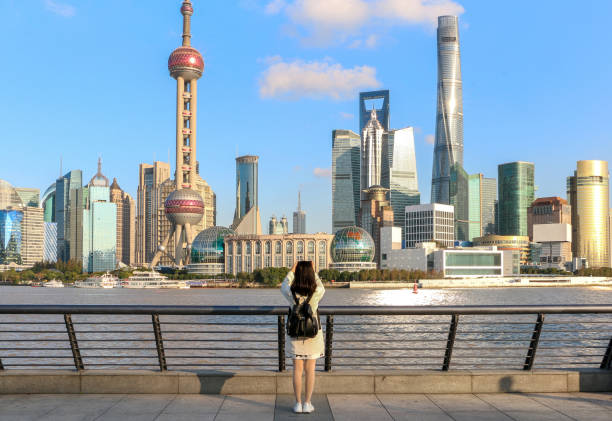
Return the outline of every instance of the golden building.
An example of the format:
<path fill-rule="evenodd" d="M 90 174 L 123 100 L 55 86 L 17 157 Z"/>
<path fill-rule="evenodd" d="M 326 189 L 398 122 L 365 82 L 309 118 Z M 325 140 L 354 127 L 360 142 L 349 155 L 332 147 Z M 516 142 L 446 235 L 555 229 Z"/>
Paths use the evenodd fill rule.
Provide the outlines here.
<path fill-rule="evenodd" d="M 133 198 L 119 187 L 115 177 L 110 187 L 110 201 L 116 204 L 117 210 L 117 216 L 116 220 L 117 226 L 117 240 L 116 251 L 117 261 L 129 266 L 135 263 L 135 204 Z"/>
<path fill-rule="evenodd" d="M 479 247 L 483 246 L 488 247 L 495 246 L 499 250 L 507 250 L 520 252 L 520 265 L 528 265 L 530 246 L 529 236 L 513 236 L 491 235 L 486 235 L 486 236 L 474 238 L 473 241 L 474 246 Z"/>
<path fill-rule="evenodd" d="M 588 267 L 610 267 L 610 261 L 609 181 L 608 162 L 600 160 L 585 160 L 577 162 L 577 168 L 573 176 L 567 177 L 567 191 L 570 204 L 572 208 L 572 249 L 574 257 L 586 258 Z"/>

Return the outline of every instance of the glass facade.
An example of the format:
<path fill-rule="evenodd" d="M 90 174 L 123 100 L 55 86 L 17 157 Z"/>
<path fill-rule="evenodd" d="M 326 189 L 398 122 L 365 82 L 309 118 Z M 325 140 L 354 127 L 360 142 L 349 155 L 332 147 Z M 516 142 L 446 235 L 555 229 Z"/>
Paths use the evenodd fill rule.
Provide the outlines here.
<path fill-rule="evenodd" d="M 229 228 L 219 226 L 215 226 L 207 229 L 199 233 L 193 241 L 191 255 L 191 263 L 225 263 L 225 247 L 224 238 L 229 235 L 235 235 L 235 232 Z"/>
<path fill-rule="evenodd" d="M 529 162 L 513 162 L 509 163 L 498 165 L 498 212 L 497 231 L 499 235 L 518 236 L 528 236 L 528 220 L 527 211 L 535 199 L 534 170 L 534 164 Z"/>
<path fill-rule="evenodd" d="M 22 231 L 23 211 L 6 209 L 4 210 L 0 210 L 0 264 L 7 264 L 14 263 L 18 265 L 22 265 Z"/>
<path fill-rule="evenodd" d="M 469 215 L 469 176 L 460 164 L 453 164 L 450 173 L 450 183 L 449 187 L 450 199 L 450 204 L 454 206 L 454 215 L 455 221 L 454 225 L 455 235 L 455 240 L 460 241 L 469 241 L 469 224 L 470 220 Z"/>
<path fill-rule="evenodd" d="M 383 139 L 383 158 L 381 181 L 382 186 L 389 189 L 389 201 L 393 210 L 394 218 L 394 226 L 402 228 L 402 239 L 405 234 L 405 207 L 407 206 L 420 204 L 420 194 L 418 187 L 416 160 L 414 145 L 414 134 L 412 126 L 401 130 L 393 130 L 384 134 Z"/>
<path fill-rule="evenodd" d="M 258 208 L 258 156 L 243 156 L 236 158 L 236 207 L 235 220 L 241 220 L 244 215 L 253 207 Z"/>
<path fill-rule="evenodd" d="M 43 217 L 45 222 L 56 222 L 55 206 L 56 184 L 57 183 L 53 183 L 44 193 L 41 200 L 44 213 Z"/>
<path fill-rule="evenodd" d="M 361 92 L 359 98 L 359 109 L 360 121 L 359 132 L 361 133 L 369 120 L 370 120 L 372 107 L 367 103 L 372 102 L 378 102 L 382 101 L 381 108 L 375 108 L 377 119 L 381 124 L 385 130 L 389 130 L 390 124 L 390 119 L 389 90 L 379 90 L 381 91 Z"/>
<path fill-rule="evenodd" d="M 447 276 L 460 275 L 466 275 L 464 276 L 473 275 L 471 276 L 478 275 L 483 275 L 481 276 L 490 275 L 502 275 L 502 268 L 456 268 L 454 269 L 446 269 L 445 273 Z"/>
<path fill-rule="evenodd" d="M 372 262 L 375 254 L 375 247 L 373 239 L 368 232 L 361 228 L 353 226 L 341 229 L 335 235 L 331 244 L 331 257 L 334 263 Z"/>
<path fill-rule="evenodd" d="M 82 174 L 81 170 L 74 170 L 59 178 L 56 182 L 55 211 L 55 215 L 57 223 L 57 246 L 58 260 L 67 261 L 70 259 L 70 214 L 69 210 L 70 206 L 70 191 L 82 188 Z"/>
<path fill-rule="evenodd" d="M 332 133 L 332 232 L 336 233 L 339 229 L 356 225 L 360 207 L 360 136 L 349 130 L 334 130 Z"/>
<path fill-rule="evenodd" d="M 501 254 L 497 253 L 494 254 L 490 253 L 456 253 L 448 252 L 445 254 L 446 260 L 445 264 L 448 266 L 501 266 Z"/>
<path fill-rule="evenodd" d="M 373 186 L 377 186 L 381 185 L 382 167 L 384 161 L 382 149 L 384 129 L 380 123 L 376 118 L 375 110 L 371 110 L 371 118 L 361 132 L 361 182 L 360 186 L 361 194 L 361 200 L 366 200 L 366 195 L 365 190 Z"/>
<path fill-rule="evenodd" d="M 110 192 L 109 187 L 94 186 L 81 189 L 88 192 L 83 195 L 85 202 L 85 207 L 82 211 L 83 230 L 82 231 L 82 248 L 83 270 L 87 272 L 113 271 L 116 267 L 117 215 L 116 204 L 110 202 Z"/>
<path fill-rule="evenodd" d="M 474 238 L 495 233 L 495 204 L 497 196 L 497 186 L 496 179 L 486 178 L 481 174 L 469 175 L 469 236 L 468 241 L 472 241 Z"/>
<path fill-rule="evenodd" d="M 57 262 L 57 223 L 53 222 L 44 222 L 44 230 L 43 261 L 48 262 Z"/>
<path fill-rule="evenodd" d="M 451 168 L 455 163 L 463 165 L 463 122 L 462 89 L 458 20 L 457 16 L 439 16 L 437 33 L 438 69 L 436 125 L 432 178 L 431 203 L 450 204 L 450 186 Z"/>

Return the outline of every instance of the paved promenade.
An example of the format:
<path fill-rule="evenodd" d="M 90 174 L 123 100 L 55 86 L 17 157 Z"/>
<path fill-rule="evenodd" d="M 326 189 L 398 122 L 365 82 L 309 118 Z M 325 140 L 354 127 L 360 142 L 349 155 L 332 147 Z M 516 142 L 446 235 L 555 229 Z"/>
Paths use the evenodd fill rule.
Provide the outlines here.
<path fill-rule="evenodd" d="M 331 420 L 344 421 L 371 420 L 468 421 L 515 420 L 560 421 L 567 420 L 610 421 L 612 417 L 612 393 L 535 393 L 531 394 L 444 394 L 376 395 L 372 394 L 354 395 L 333 394 L 316 396 L 313 400 L 317 412 L 310 415 L 296 415 L 291 412 L 293 398 L 289 395 L 50 395 L 0 395 L 0 421 L 48 420 L 68 421 L 79 420 L 147 420 L 199 420 L 237 420 Z"/>

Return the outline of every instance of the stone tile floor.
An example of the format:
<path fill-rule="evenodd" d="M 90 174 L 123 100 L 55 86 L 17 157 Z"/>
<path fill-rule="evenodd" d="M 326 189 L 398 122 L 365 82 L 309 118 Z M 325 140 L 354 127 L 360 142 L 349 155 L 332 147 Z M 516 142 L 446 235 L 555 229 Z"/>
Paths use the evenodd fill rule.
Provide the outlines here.
<path fill-rule="evenodd" d="M 294 401 L 291 395 L 44 395 L 0 395 L 0 421 L 53 420 L 69 421 L 78 420 L 224 420 L 331 420 L 344 421 L 371 420 L 468 421 L 514 420 L 519 421 L 569 420 L 612 421 L 612 393 L 533 393 L 529 394 L 476 394 L 444 395 L 440 394 L 378 395 L 344 395 L 340 394 L 318 395 L 313 398 L 316 413 L 298 415 L 291 412 Z"/>

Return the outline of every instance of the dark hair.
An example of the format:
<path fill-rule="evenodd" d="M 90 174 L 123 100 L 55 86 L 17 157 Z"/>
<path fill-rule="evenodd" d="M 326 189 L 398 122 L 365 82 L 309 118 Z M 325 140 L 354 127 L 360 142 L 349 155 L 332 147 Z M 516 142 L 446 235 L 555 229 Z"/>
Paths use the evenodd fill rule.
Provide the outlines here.
<path fill-rule="evenodd" d="M 317 287 L 316 283 L 314 270 L 311 261 L 299 261 L 296 268 L 294 281 L 291 286 L 291 291 L 303 296 L 308 296 L 314 293 Z"/>

